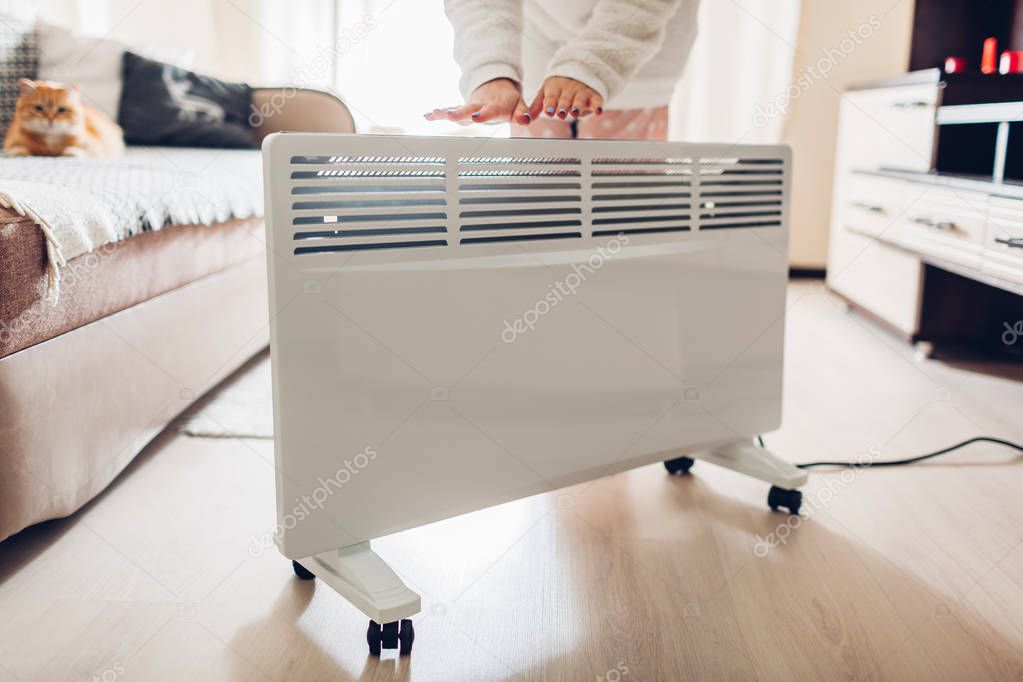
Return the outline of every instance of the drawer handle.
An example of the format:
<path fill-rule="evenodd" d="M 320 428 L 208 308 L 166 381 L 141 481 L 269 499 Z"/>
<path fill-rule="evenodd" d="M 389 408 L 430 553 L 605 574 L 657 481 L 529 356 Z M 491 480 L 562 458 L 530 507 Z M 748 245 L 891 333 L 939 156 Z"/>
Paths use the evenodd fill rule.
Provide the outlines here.
<path fill-rule="evenodd" d="M 850 205 L 856 208 L 867 211 L 880 214 L 888 214 L 885 208 L 881 206 L 874 205 L 868 204 L 861 202 L 851 202 Z"/>
<path fill-rule="evenodd" d="M 966 232 L 955 223 L 948 221 L 936 221 L 928 218 L 920 217 L 911 218 L 911 222 L 912 222 L 941 231 L 956 233 L 963 233 Z"/>
<path fill-rule="evenodd" d="M 996 237 L 995 240 L 998 243 L 1003 244 L 1011 248 L 1023 248 L 1023 237 Z"/>
<path fill-rule="evenodd" d="M 892 107 L 901 109 L 924 108 L 931 106 L 930 102 L 918 100 L 912 101 L 901 101 L 892 103 Z"/>

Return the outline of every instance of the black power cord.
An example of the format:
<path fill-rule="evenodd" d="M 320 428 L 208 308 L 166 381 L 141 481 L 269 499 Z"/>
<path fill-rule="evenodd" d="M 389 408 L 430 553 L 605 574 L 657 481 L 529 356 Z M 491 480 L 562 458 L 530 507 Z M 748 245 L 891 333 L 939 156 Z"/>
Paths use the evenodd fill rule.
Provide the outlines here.
<path fill-rule="evenodd" d="M 868 468 L 907 465 L 940 456 L 977 442 L 986 442 L 1000 445 L 1015 449 L 1023 453 L 1023 445 L 997 438 L 982 436 L 968 439 L 951 446 L 929 453 L 903 459 L 863 463 L 847 461 L 820 461 L 795 464 L 797 468 L 806 469 L 823 466 L 849 468 Z M 765 447 L 762 436 L 758 435 L 756 439 L 761 448 Z"/>

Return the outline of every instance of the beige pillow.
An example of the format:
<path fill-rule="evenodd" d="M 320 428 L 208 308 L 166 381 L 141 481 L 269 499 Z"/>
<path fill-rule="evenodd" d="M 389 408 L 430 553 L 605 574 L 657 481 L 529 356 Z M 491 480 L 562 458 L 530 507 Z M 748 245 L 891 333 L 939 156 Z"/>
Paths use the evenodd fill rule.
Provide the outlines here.
<path fill-rule="evenodd" d="M 117 119 L 122 83 L 122 59 L 125 51 L 129 50 L 157 60 L 189 68 L 194 55 L 189 51 L 148 47 L 141 49 L 111 39 L 90 37 L 78 34 L 65 28 L 43 22 L 37 22 L 37 40 L 39 52 L 38 79 L 76 84 L 89 104 Z"/>

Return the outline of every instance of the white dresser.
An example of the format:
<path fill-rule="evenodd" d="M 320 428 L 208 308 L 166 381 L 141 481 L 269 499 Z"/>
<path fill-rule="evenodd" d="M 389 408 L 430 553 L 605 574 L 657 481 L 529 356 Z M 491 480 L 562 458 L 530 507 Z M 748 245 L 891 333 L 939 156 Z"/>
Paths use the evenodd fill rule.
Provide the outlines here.
<path fill-rule="evenodd" d="M 863 311 L 889 325 L 910 341 L 921 335 L 927 265 L 1017 294 L 1023 291 L 1023 183 L 994 182 L 994 175 L 979 178 L 934 174 L 938 120 L 943 90 L 937 69 L 909 74 L 903 79 L 847 91 L 841 104 L 827 275 L 828 287 Z"/>

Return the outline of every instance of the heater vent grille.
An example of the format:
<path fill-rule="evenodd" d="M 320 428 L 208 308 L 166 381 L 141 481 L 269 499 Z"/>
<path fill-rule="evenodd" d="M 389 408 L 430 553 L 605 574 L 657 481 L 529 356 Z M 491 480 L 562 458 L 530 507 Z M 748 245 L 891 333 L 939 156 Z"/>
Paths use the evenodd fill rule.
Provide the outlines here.
<path fill-rule="evenodd" d="M 785 159 L 772 157 L 626 154 L 612 157 L 603 146 L 601 156 L 554 154 L 396 154 L 290 155 L 290 203 L 291 244 L 295 254 L 304 254 L 581 239 L 626 234 L 696 233 L 700 231 L 782 227 L 787 199 Z M 407 148 L 422 151 L 464 146 L 461 142 L 421 140 Z M 573 143 L 570 151 L 596 149 L 602 144 Z M 538 144 L 522 142 L 517 148 L 537 149 Z M 651 151 L 676 145 L 647 145 Z M 478 148 L 498 145 L 494 143 L 472 143 Z"/>
<path fill-rule="evenodd" d="M 699 178 L 700 189 L 699 214 L 700 229 L 732 229 L 782 226 L 784 160 L 774 158 L 757 159 L 737 158 L 701 158 Z"/>
<path fill-rule="evenodd" d="M 689 158 L 653 157 L 632 158 L 601 157 L 591 160 L 591 216 L 592 236 L 599 237 L 622 233 L 629 234 L 650 234 L 670 232 L 684 232 L 692 229 L 693 161 Z"/>
<path fill-rule="evenodd" d="M 575 157 L 549 156 L 467 156 L 459 158 L 457 163 L 459 244 L 472 244 L 577 239 L 583 236 L 584 215 L 581 176 L 582 159 Z"/>
<path fill-rule="evenodd" d="M 356 156 L 291 156 L 291 212 L 295 255 L 305 254 L 446 246 L 448 208 L 445 156 L 382 156 L 360 155 Z"/>

